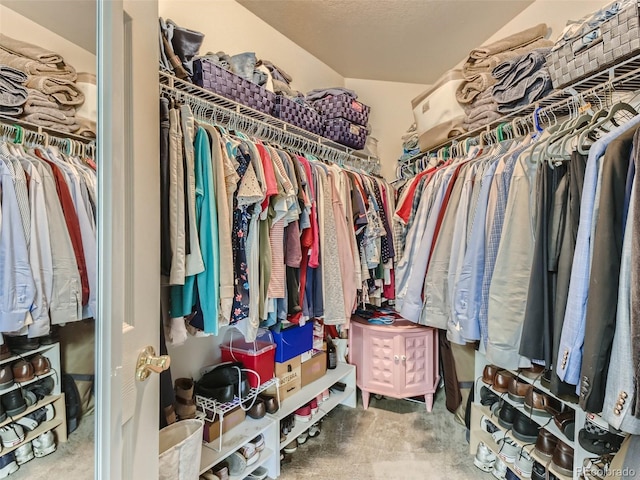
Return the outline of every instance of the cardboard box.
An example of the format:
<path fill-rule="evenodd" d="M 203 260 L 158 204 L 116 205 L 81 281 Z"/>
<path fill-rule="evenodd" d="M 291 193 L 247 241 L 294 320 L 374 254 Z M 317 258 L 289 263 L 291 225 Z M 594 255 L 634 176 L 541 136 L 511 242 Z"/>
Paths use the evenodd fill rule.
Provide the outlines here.
<path fill-rule="evenodd" d="M 327 354 L 323 350 L 314 355 L 311 359 L 303 363 L 301 367 L 302 375 L 302 387 L 303 387 L 321 378 L 325 375 L 327 368 Z"/>
<path fill-rule="evenodd" d="M 223 416 L 222 427 L 222 432 L 223 434 L 230 430 L 244 421 L 246 417 L 246 413 L 238 406 L 237 408 L 227 413 Z M 217 439 L 220 435 L 220 420 L 218 415 L 216 415 L 213 421 L 205 420 L 205 423 L 203 433 L 203 438 L 205 442 L 211 442 Z"/>
<path fill-rule="evenodd" d="M 280 402 L 297 392 L 301 389 L 301 358 L 300 354 L 285 362 L 275 362 L 275 375 L 279 380 L 280 384 L 279 389 Z M 275 394 L 275 387 L 271 387 L 267 392 L 271 394 Z"/>

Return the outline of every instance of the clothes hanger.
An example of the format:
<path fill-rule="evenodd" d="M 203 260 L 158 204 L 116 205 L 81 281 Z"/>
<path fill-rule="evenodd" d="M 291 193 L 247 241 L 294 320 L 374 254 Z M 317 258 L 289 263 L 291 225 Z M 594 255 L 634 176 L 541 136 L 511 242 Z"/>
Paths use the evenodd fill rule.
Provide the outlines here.
<path fill-rule="evenodd" d="M 598 129 L 602 129 L 602 126 L 610 122 L 614 124 L 615 127 L 619 126 L 615 118 L 616 114 L 622 112 L 626 112 L 630 114 L 632 118 L 638 115 L 638 113 L 634 107 L 624 102 L 619 102 L 612 106 L 607 115 L 589 128 L 583 131 L 579 139 L 578 151 L 583 154 L 588 153 L 588 150 L 584 148 L 586 137 L 591 133 Z"/>

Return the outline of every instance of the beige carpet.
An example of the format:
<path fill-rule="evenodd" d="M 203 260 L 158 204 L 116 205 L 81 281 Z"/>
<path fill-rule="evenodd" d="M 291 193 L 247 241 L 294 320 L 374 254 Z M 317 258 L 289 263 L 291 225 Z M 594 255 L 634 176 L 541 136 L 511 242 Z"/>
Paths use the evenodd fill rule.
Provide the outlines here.
<path fill-rule="evenodd" d="M 444 405 L 444 390 L 437 395 L 433 413 L 427 413 L 423 404 L 402 400 L 371 398 L 369 409 L 364 411 L 360 399 L 356 410 L 339 406 L 325 417 L 320 436 L 309 440 L 292 455 L 290 463 L 283 464 L 280 480 L 325 480 L 329 479 L 348 480 L 367 480 L 492 479 L 492 475 L 483 473 L 473 465 L 473 458 L 468 452 L 468 445 L 465 439 L 465 428 L 456 422 Z"/>
<path fill-rule="evenodd" d="M 43 458 L 35 458 L 20 467 L 16 473 L 7 478 L 11 480 L 89 480 L 94 478 L 94 418 L 92 414 L 82 419 L 77 429 L 70 435 L 66 443 L 59 443 L 55 452 Z"/>

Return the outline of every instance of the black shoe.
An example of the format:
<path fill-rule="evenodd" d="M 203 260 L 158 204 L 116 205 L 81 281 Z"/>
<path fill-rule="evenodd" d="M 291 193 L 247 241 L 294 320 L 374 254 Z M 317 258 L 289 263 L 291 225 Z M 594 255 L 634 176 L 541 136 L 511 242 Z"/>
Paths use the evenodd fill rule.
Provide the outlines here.
<path fill-rule="evenodd" d="M 28 338 L 26 335 L 13 337 L 8 335 L 4 337 L 11 351 L 15 354 L 25 354 L 31 351 L 38 349 L 40 346 L 39 340 L 36 338 Z"/>
<path fill-rule="evenodd" d="M 7 393 L 2 396 L 2 404 L 5 410 L 7 415 L 12 416 L 18 415 L 26 410 L 27 406 L 26 402 L 20 390 L 16 389 L 11 391 Z"/>
<path fill-rule="evenodd" d="M 494 404 L 499 401 L 499 397 L 487 387 L 483 386 L 480 391 L 481 399 L 480 403 L 484 406 L 490 407 Z"/>
<path fill-rule="evenodd" d="M 507 402 L 503 401 L 500 407 L 498 417 L 498 421 L 500 425 L 507 429 L 511 429 L 513 426 L 513 424 L 517 411 L 512 405 Z"/>
<path fill-rule="evenodd" d="M 517 410 L 512 427 L 514 436 L 519 440 L 530 443 L 535 442 L 538 436 L 540 428 L 539 424 Z"/>

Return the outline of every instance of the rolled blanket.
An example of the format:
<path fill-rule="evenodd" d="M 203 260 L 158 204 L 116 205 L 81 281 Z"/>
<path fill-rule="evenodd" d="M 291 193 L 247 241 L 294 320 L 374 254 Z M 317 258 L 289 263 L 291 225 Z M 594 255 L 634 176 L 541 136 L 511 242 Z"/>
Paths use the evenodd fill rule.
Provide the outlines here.
<path fill-rule="evenodd" d="M 468 104 L 473 102 L 477 97 L 481 93 L 493 86 L 498 81 L 489 73 L 481 73 L 474 76 L 460 85 L 456 93 L 456 98 L 460 104 Z"/>
<path fill-rule="evenodd" d="M 18 117 L 23 113 L 23 109 L 22 106 L 7 106 L 0 104 L 0 115 L 2 116 L 13 117 Z"/>
<path fill-rule="evenodd" d="M 463 127 L 467 132 L 472 131 L 483 127 L 501 118 L 502 114 L 490 110 L 486 110 L 478 115 L 473 122 L 464 121 Z"/>
<path fill-rule="evenodd" d="M 38 46 L 9 37 L 3 34 L 0 34 L 0 47 L 16 55 L 28 58 L 46 64 L 55 64 L 64 63 L 64 59 L 61 55 Z"/>
<path fill-rule="evenodd" d="M 57 64 L 47 64 L 25 57 L 15 55 L 0 48 L 0 63 L 5 64 L 29 75 L 40 76 L 46 76 L 59 78 L 74 81 L 77 77 L 75 69 L 69 65 L 63 63 Z"/>
<path fill-rule="evenodd" d="M 80 128 L 76 121 L 75 117 L 68 117 L 65 121 L 61 121 L 55 116 L 45 113 L 34 113 L 24 116 L 22 119 L 27 122 L 68 133 L 74 133 Z"/>
<path fill-rule="evenodd" d="M 503 63 L 519 57 L 534 50 L 545 48 L 550 48 L 553 44 L 553 42 L 545 39 L 541 39 L 519 48 L 499 53 L 486 58 L 471 62 L 467 62 L 463 67 L 463 75 L 467 78 L 478 73 L 492 72 L 496 67 Z"/>
<path fill-rule="evenodd" d="M 27 87 L 38 90 L 45 94 L 50 96 L 61 105 L 80 106 L 84 101 L 84 95 L 72 81 L 66 80 L 58 77 L 38 76 L 30 76 L 26 83 Z"/>
<path fill-rule="evenodd" d="M 528 105 L 548 95 L 553 89 L 553 87 L 548 69 L 543 68 L 522 78 L 519 82 L 507 89 L 493 94 L 495 99 L 499 102 L 497 110 L 501 113 L 510 113 L 526 105 Z"/>
<path fill-rule="evenodd" d="M 21 85 L 25 83 L 28 77 L 25 73 L 19 70 L 6 65 L 0 65 L 0 76 L 16 84 L 20 84 Z"/>
<path fill-rule="evenodd" d="M 492 71 L 492 75 L 499 81 L 494 87 L 494 91 L 506 88 L 518 82 L 524 77 L 529 75 L 546 65 L 546 58 L 552 49 L 544 48 L 542 49 L 537 49 L 503 63 L 498 66 Z"/>
<path fill-rule="evenodd" d="M 485 117 L 487 112 L 498 112 L 498 104 L 494 102 L 491 102 L 479 105 L 469 111 L 465 120 L 465 123 L 474 123 L 479 120 Z"/>
<path fill-rule="evenodd" d="M 483 59 L 488 57 L 505 51 L 512 50 L 525 46 L 535 41 L 543 38 L 547 35 L 548 27 L 546 24 L 542 23 L 535 26 L 504 38 L 488 45 L 482 46 L 472 50 L 469 55 L 469 60 L 474 60 Z"/>
<path fill-rule="evenodd" d="M 27 90 L 21 85 L 0 74 L 0 106 L 9 107 L 20 107 L 27 101 Z"/>
<path fill-rule="evenodd" d="M 463 108 L 467 117 L 470 113 L 479 108 L 488 105 L 495 105 L 496 103 L 493 98 L 491 88 L 489 88 L 478 95 L 472 103 L 468 104 L 464 104 Z"/>

